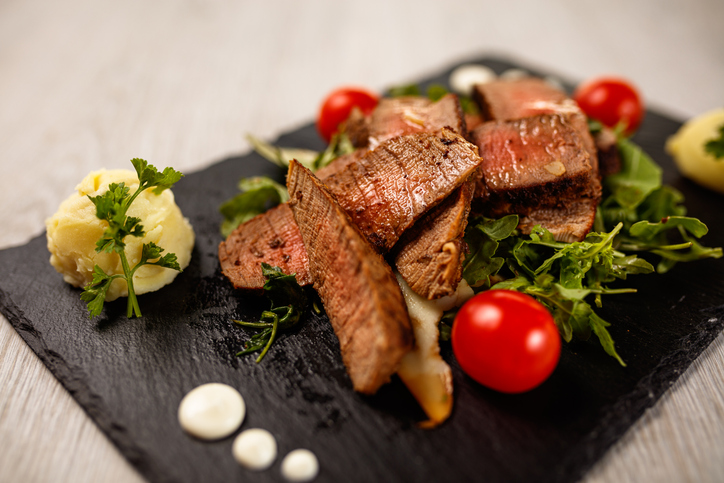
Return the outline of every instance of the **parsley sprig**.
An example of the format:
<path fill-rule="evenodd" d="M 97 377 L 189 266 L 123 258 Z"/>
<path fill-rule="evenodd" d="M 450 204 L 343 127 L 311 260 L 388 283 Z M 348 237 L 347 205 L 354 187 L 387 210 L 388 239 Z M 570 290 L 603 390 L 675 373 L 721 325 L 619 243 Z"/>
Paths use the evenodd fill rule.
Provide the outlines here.
<path fill-rule="evenodd" d="M 184 175 L 169 166 L 160 172 L 146 161 L 137 157 L 131 160 L 139 179 L 139 186 L 132 195 L 125 183 L 111 183 L 104 194 L 96 196 L 88 196 L 96 208 L 96 217 L 109 223 L 103 235 L 96 243 L 96 252 L 117 253 L 120 259 L 123 270 L 122 274 L 107 274 L 100 266 L 95 265 L 91 283 L 85 286 L 80 298 L 87 303 L 90 317 L 98 316 L 102 311 L 106 295 L 113 281 L 117 279 L 125 280 L 128 290 L 127 317 L 140 317 L 141 313 L 133 283 L 133 276 L 138 269 L 145 265 L 153 265 L 181 271 L 176 255 L 172 253 L 161 255 L 164 249 L 152 242 L 143 245 L 140 261 L 133 267 L 130 266 L 125 251 L 127 236 L 142 237 L 146 234 L 139 218 L 128 216 L 127 212 L 131 204 L 144 190 L 153 188 L 153 193 L 157 195 L 170 188 Z"/>

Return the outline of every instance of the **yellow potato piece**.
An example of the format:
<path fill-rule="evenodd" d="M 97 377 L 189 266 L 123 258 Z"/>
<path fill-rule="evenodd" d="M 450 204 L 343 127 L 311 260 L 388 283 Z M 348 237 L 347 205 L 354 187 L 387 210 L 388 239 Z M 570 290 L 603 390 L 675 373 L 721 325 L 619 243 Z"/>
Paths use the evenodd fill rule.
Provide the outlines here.
<path fill-rule="evenodd" d="M 683 125 L 678 132 L 667 141 L 666 150 L 673 158 L 681 174 L 695 182 L 707 188 L 724 193 L 724 158 L 716 159 L 713 155 L 706 152 L 704 146 L 708 141 L 719 137 L 719 129 L 724 123 L 724 108 L 719 108 L 705 113 L 690 120 Z"/>
<path fill-rule="evenodd" d="M 51 254 L 50 262 L 69 284 L 80 288 L 91 282 L 93 269 L 97 263 L 108 275 L 123 273 L 119 256 L 115 253 L 95 253 L 96 245 L 108 224 L 96 217 L 95 206 L 87 197 L 100 195 L 106 191 L 110 183 L 124 182 L 130 189 L 131 194 L 137 189 L 139 182 L 134 170 L 102 170 L 89 173 L 76 188 L 77 192 L 62 202 L 57 212 L 46 221 L 47 245 Z M 159 195 L 153 194 L 152 189 L 147 189 L 138 196 L 130 206 L 127 216 L 139 217 L 146 233 L 143 238 L 129 236 L 125 238 L 127 257 L 131 268 L 139 262 L 143 243 L 153 242 L 165 249 L 162 254 L 175 253 L 182 269 L 188 266 L 195 240 L 194 232 L 188 220 L 183 217 L 171 191 L 167 189 Z M 154 266 L 143 266 L 137 270 L 134 276 L 134 287 L 137 295 L 157 290 L 167 284 L 171 283 L 178 274 L 176 270 Z M 106 296 L 106 302 L 128 295 L 125 280 L 114 280 Z"/>

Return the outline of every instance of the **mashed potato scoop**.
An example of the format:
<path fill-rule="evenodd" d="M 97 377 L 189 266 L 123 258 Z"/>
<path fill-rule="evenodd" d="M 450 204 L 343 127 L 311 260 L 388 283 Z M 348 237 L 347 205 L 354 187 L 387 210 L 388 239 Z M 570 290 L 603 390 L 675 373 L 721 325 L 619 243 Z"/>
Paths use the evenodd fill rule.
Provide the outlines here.
<path fill-rule="evenodd" d="M 93 281 L 94 268 L 97 264 L 108 276 L 124 274 L 121 258 L 117 252 L 96 252 L 96 244 L 103 236 L 110 222 L 97 218 L 96 207 L 89 197 L 99 196 L 107 192 L 111 183 L 124 183 L 131 195 L 140 187 L 138 173 L 130 170 L 101 170 L 89 173 L 76 188 L 77 192 L 61 203 L 57 212 L 46 221 L 47 245 L 51 255 L 50 262 L 69 284 L 83 288 Z M 175 253 L 179 267 L 183 269 L 189 265 L 195 237 L 193 229 L 176 204 L 173 193 L 167 188 L 158 194 L 152 189 L 144 189 L 128 207 L 127 216 L 140 218 L 145 234 L 141 237 L 130 235 L 124 236 L 125 254 L 130 267 L 136 266 L 141 259 L 143 245 L 153 243 L 163 248 L 164 253 Z M 154 291 L 172 282 L 179 271 L 155 265 L 143 265 L 134 272 L 132 280 L 135 295 Z M 116 278 L 111 282 L 105 295 L 105 302 L 128 296 L 128 287 L 124 278 Z"/>

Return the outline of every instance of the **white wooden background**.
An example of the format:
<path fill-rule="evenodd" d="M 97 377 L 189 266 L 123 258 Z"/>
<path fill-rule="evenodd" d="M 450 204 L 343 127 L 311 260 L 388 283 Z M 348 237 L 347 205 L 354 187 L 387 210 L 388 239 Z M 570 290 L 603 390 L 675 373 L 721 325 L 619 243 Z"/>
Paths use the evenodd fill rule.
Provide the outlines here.
<path fill-rule="evenodd" d="M 139 0 L 109 1 L 77 0 L 0 0 L 0 248 L 22 244 L 44 231 L 44 221 L 90 169 L 128 167 L 131 157 L 143 157 L 159 167 L 169 165 L 186 172 L 200 169 L 224 157 L 246 151 L 245 131 L 268 138 L 312 120 L 322 97 L 335 86 L 352 83 L 379 89 L 433 73 L 460 59 L 486 53 L 500 53 L 578 81 L 602 73 L 620 73 L 638 84 L 650 106 L 682 119 L 724 104 L 724 4 L 721 0 L 599 1 L 374 1 L 313 1 Z M 101 482 L 142 480 L 18 336 L 4 317 L 0 317 L 0 482 Z M 586 477 L 585 482 L 718 481 L 724 480 L 724 339 L 722 335 Z"/>

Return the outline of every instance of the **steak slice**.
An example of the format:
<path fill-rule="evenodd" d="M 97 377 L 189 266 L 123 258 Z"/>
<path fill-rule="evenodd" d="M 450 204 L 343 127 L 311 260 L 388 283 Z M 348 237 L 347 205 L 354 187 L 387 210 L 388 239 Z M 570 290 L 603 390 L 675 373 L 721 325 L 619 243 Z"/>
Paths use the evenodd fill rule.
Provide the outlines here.
<path fill-rule="evenodd" d="M 400 136 L 425 132 L 430 133 L 439 132 L 444 126 L 458 134 L 465 136 L 467 132 L 463 112 L 458 97 L 453 94 L 447 94 L 437 101 L 432 101 L 426 98 L 417 96 L 389 98 L 383 98 L 369 117 L 364 117 L 360 110 L 353 111 L 345 125 L 345 131 L 355 147 L 367 147 L 374 148 L 387 140 Z"/>
<path fill-rule="evenodd" d="M 473 97 L 479 106 L 484 120 L 509 120 L 526 118 L 542 114 L 564 114 L 581 113 L 580 108 L 566 93 L 539 78 L 530 77 L 513 80 L 499 80 L 474 86 Z"/>
<path fill-rule="evenodd" d="M 261 269 L 262 262 L 281 268 L 284 273 L 294 275 L 301 286 L 311 283 L 307 254 L 302 241 L 301 234 L 295 222 L 291 210 L 287 204 L 280 204 L 246 222 L 235 229 L 226 240 L 219 244 L 219 260 L 223 274 L 231 281 L 236 289 L 253 290 L 261 290 L 266 281 Z"/>
<path fill-rule="evenodd" d="M 402 358 L 412 347 L 412 329 L 403 296 L 391 269 L 383 259 L 369 244 L 321 181 L 295 161 L 291 161 L 286 182 L 290 193 L 289 204 L 299 227 L 303 241 L 309 255 L 309 264 L 312 281 L 319 294 L 336 335 L 339 340 L 342 357 L 355 390 L 367 394 L 372 394 L 395 373 Z"/>
<path fill-rule="evenodd" d="M 536 208 L 527 215 L 521 218 L 518 228 L 523 234 L 530 234 L 534 225 L 541 225 L 551 233 L 557 241 L 572 242 L 583 240 L 593 227 L 597 205 L 597 200 L 588 198 L 583 198 L 566 203 L 562 206 Z"/>
<path fill-rule="evenodd" d="M 527 77 L 522 79 L 510 80 L 501 80 L 475 86 L 473 93 L 474 98 L 481 109 L 481 114 L 484 120 L 514 120 L 546 114 L 560 114 L 566 116 L 569 122 L 577 131 L 586 149 L 591 157 L 591 166 L 597 174 L 598 169 L 597 150 L 593 139 L 590 134 L 586 117 L 575 101 L 570 98 L 566 93 L 542 79 L 533 77 Z"/>
<path fill-rule="evenodd" d="M 454 294 L 462 277 L 462 264 L 465 256 L 466 246 L 463 237 L 475 188 L 475 180 L 471 177 L 442 203 L 427 213 L 404 233 L 392 252 L 395 266 L 400 274 L 414 292 L 430 300 Z"/>
<path fill-rule="evenodd" d="M 369 152 L 358 162 L 327 178 L 325 183 L 360 230 L 381 254 L 391 249 L 404 231 L 429 209 L 438 204 L 466 180 L 482 161 L 475 146 L 450 130 L 443 127 L 439 134 L 422 133 L 389 139 L 375 149 Z"/>
<path fill-rule="evenodd" d="M 571 199 L 590 194 L 594 176 L 588 152 L 585 148 L 576 129 L 572 127 L 565 116 L 555 114 L 537 116 L 517 120 L 487 122 L 478 127 L 471 135 L 483 159 L 481 169 L 483 186 L 479 192 L 484 193 L 486 204 L 485 211 L 492 216 L 514 213 L 525 215 L 538 206 L 554 206 L 564 199 Z"/>

